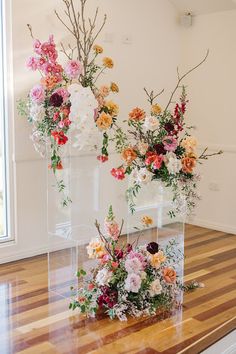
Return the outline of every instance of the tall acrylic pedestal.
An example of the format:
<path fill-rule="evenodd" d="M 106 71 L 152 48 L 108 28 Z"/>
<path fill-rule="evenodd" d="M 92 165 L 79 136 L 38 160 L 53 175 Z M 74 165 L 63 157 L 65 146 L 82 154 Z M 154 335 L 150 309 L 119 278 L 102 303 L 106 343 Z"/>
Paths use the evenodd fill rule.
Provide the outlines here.
<path fill-rule="evenodd" d="M 86 247 L 92 237 L 96 237 L 96 231 L 94 225 L 94 219 L 100 220 L 103 215 L 104 203 L 101 193 L 102 187 L 99 165 L 94 155 L 75 155 L 71 154 L 63 157 L 63 170 L 56 172 L 57 182 L 51 170 L 48 171 L 48 229 L 49 241 L 48 264 L 48 270 L 49 290 L 64 297 L 70 296 L 70 286 L 76 286 L 77 279 L 75 275 L 79 268 L 89 269 L 92 261 L 88 261 Z M 63 196 L 63 192 L 59 193 L 55 185 L 62 180 L 65 186 L 64 195 L 65 199 L 68 195 L 72 202 L 68 202 L 68 206 L 62 206 Z"/>

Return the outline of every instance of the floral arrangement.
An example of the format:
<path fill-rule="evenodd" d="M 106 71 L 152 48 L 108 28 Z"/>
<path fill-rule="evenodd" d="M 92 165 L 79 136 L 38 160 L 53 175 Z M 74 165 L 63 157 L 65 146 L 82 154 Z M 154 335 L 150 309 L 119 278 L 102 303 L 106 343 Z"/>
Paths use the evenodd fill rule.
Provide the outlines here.
<path fill-rule="evenodd" d="M 182 76 L 178 75 L 178 82 L 165 108 L 161 108 L 156 101 L 157 97 L 165 90 L 163 90 L 156 96 L 153 91 L 149 92 L 145 89 L 151 109 L 146 113 L 142 108 L 136 107 L 130 113 L 127 121 L 127 129 L 117 128 L 111 140 L 115 142 L 116 150 L 120 155 L 123 163 L 117 168 L 111 169 L 111 174 L 118 180 L 123 180 L 127 175 L 131 175 L 133 182 L 132 186 L 127 191 L 127 197 L 131 211 L 134 212 L 135 208 L 135 198 L 143 185 L 155 180 L 160 182 L 166 187 L 171 187 L 173 192 L 173 208 L 169 212 L 172 217 L 177 213 L 182 213 L 191 212 L 195 205 L 199 197 L 196 191 L 199 174 L 195 172 L 197 164 L 211 156 L 221 154 L 222 151 L 211 154 L 207 154 L 207 147 L 200 156 L 197 153 L 197 141 L 190 131 L 195 127 L 189 127 L 185 121 L 185 117 L 188 101 L 185 87 L 182 83 L 182 80 L 205 61 L 208 55 L 208 53 L 202 62 L 190 70 Z M 180 96 L 179 102 L 175 103 L 173 109 L 170 107 L 177 89 L 182 87 L 182 92 Z"/>
<path fill-rule="evenodd" d="M 88 258 L 97 260 L 97 264 L 88 275 L 83 269 L 78 270 L 77 276 L 80 280 L 83 279 L 81 288 L 77 289 L 72 288 L 73 296 L 69 307 L 74 310 L 78 308 L 80 313 L 84 313 L 89 317 L 95 317 L 99 310 L 105 312 L 112 319 L 117 318 L 122 321 L 126 321 L 128 316 L 138 317 L 155 315 L 159 311 L 170 311 L 173 307 L 178 305 L 177 296 L 183 288 L 181 281 L 176 273 L 175 266 L 183 257 L 174 240 L 169 243 L 163 251 L 156 242 L 151 242 L 145 246 L 139 246 L 137 240 L 133 244 L 129 244 L 122 242 L 121 231 L 122 233 L 123 220 L 120 228 L 113 213 L 112 207 L 110 206 L 108 215 L 104 223 L 104 232 L 102 232 L 98 222 L 95 223 L 99 236 L 91 241 L 87 247 Z M 142 219 L 143 228 L 152 225 L 152 219 L 145 215 Z"/>
<path fill-rule="evenodd" d="M 44 42 L 34 38 L 31 26 L 28 25 L 33 41 L 33 55 L 27 61 L 27 66 L 30 70 L 39 72 L 40 80 L 30 91 L 26 100 L 20 100 L 18 105 L 20 114 L 27 117 L 32 126 L 32 133 L 31 138 L 37 151 L 44 156 L 47 148 L 51 158 L 50 167 L 56 176 L 57 170 L 63 170 L 63 147 L 70 141 L 77 149 L 97 148 L 97 140 L 98 132 L 103 135 L 104 146 L 106 145 L 107 135 L 106 131 L 115 123 L 119 109 L 118 105 L 108 97 L 111 93 L 119 93 L 119 86 L 112 81 L 109 85 L 97 86 L 97 80 L 105 71 L 113 68 L 115 62 L 109 57 L 103 56 L 102 60 L 98 60 L 103 52 L 103 48 L 95 43 L 106 22 L 106 14 L 100 27 L 97 29 L 98 8 L 93 19 L 87 19 L 85 15 L 86 4 L 87 0 L 79 0 L 81 8 L 77 10 L 73 0 L 63 0 L 65 7 L 65 12 L 68 22 L 55 11 L 56 16 L 74 38 L 75 46 L 69 44 L 67 50 L 61 42 L 61 51 L 65 56 L 66 60 L 63 64 L 59 61 L 58 50 L 55 44 L 53 35 L 49 36 L 48 41 Z M 65 187 L 63 180 L 57 180 L 59 191 L 63 191 Z M 62 204 L 66 205 L 70 201 L 69 197 L 65 197 Z M 104 152 L 107 147 L 103 147 L 102 155 L 98 158 L 104 161 Z"/>

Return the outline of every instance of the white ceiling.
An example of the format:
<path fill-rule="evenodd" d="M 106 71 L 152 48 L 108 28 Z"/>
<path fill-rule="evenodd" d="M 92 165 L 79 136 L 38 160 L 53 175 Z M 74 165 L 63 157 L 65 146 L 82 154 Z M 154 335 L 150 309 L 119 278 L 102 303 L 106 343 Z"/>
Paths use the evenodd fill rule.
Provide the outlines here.
<path fill-rule="evenodd" d="M 210 13 L 229 10 L 236 10 L 236 0 L 183 0 L 170 0 L 171 3 L 177 8 L 180 13 L 185 13 L 190 12 L 194 14 L 192 15 L 197 15 Z"/>

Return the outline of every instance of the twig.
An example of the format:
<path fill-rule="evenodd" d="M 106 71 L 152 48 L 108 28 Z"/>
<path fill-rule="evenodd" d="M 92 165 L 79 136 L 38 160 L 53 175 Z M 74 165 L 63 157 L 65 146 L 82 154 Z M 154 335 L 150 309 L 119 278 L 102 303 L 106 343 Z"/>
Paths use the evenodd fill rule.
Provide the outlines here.
<path fill-rule="evenodd" d="M 27 26 L 28 28 L 32 39 L 35 39 L 33 35 L 33 33 L 32 26 L 29 24 L 27 24 Z"/>
<path fill-rule="evenodd" d="M 179 74 L 179 70 L 177 67 L 178 80 L 177 84 L 174 90 L 171 95 L 166 107 L 164 111 L 164 115 L 166 113 L 168 108 L 172 101 L 174 95 L 177 90 L 180 86 L 180 84 L 186 76 L 187 76 L 192 72 L 195 70 L 205 62 L 209 54 L 209 49 L 208 49 L 206 54 L 203 60 L 198 64 L 189 70 L 183 75 L 180 78 Z"/>

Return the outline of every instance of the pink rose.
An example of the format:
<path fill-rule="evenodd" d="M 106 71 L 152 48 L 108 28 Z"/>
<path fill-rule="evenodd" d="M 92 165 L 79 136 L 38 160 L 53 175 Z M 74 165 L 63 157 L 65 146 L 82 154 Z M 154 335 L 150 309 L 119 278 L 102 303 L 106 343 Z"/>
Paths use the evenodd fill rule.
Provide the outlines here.
<path fill-rule="evenodd" d="M 45 93 L 44 89 L 42 85 L 35 85 L 31 90 L 30 92 L 30 96 L 33 102 L 37 103 L 38 104 L 42 103 L 43 102 L 45 97 Z"/>
<path fill-rule="evenodd" d="M 36 71 L 38 68 L 38 60 L 34 57 L 29 57 L 29 58 L 26 63 L 27 68 L 32 69 L 30 70 Z"/>
<path fill-rule="evenodd" d="M 63 96 L 63 102 L 66 102 L 69 97 L 69 92 L 65 89 L 61 87 L 62 88 L 59 88 L 53 92 L 59 94 L 62 98 Z"/>
<path fill-rule="evenodd" d="M 78 61 L 74 60 L 69 60 L 65 68 L 65 72 L 70 79 L 74 79 L 78 78 L 81 74 L 83 69 L 82 63 Z"/>
<path fill-rule="evenodd" d="M 176 149 L 178 145 L 178 142 L 174 137 L 170 136 L 166 136 L 163 140 L 163 144 L 166 151 L 174 152 Z"/>

